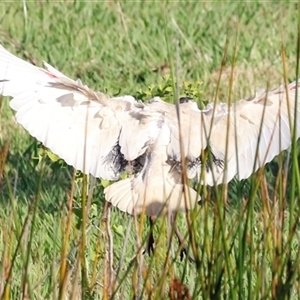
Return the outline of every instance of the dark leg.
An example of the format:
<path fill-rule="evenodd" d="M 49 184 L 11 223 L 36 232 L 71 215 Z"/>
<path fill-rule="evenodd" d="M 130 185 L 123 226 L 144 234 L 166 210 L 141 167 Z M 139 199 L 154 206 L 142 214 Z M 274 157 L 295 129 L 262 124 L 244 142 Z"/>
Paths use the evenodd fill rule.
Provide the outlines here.
<path fill-rule="evenodd" d="M 147 240 L 146 249 L 144 252 L 144 253 L 147 252 L 149 256 L 150 255 L 154 252 L 155 247 L 155 243 L 153 235 L 153 231 L 154 223 L 156 219 L 156 216 L 150 216 L 152 217 L 148 217 L 148 218 L 150 225 L 150 230 L 149 235 Z"/>
<path fill-rule="evenodd" d="M 180 258 L 182 262 L 184 256 L 188 256 L 186 257 L 190 260 L 188 261 L 195 263 L 195 259 L 191 256 L 188 254 L 188 250 L 187 245 L 184 238 L 178 229 L 175 223 L 175 216 L 173 213 L 170 217 L 170 223 L 172 227 L 173 229 L 174 227 L 174 231 L 177 238 L 178 239 L 179 247 L 181 247 L 180 254 Z"/>

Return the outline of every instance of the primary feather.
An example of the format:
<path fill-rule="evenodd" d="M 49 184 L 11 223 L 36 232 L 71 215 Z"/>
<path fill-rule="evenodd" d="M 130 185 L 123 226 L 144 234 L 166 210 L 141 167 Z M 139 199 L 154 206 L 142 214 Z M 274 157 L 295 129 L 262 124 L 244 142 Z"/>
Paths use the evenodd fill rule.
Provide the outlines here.
<path fill-rule="evenodd" d="M 189 209 L 198 201 L 198 195 L 194 190 L 182 183 L 182 172 L 186 172 L 188 178 L 204 184 L 212 185 L 229 182 L 235 175 L 239 179 L 247 178 L 260 167 L 272 160 L 274 156 L 291 145 L 291 135 L 294 128 L 298 139 L 300 130 L 299 98 L 295 98 L 299 83 L 294 82 L 286 87 L 282 86 L 272 91 L 260 91 L 253 99 L 241 100 L 231 105 L 223 104 L 209 104 L 205 110 L 199 110 L 196 104 L 188 99 L 179 104 L 179 119 L 175 105 L 166 103 L 157 97 L 144 104 L 130 96 L 113 97 L 91 90 L 79 80 L 75 81 L 69 78 L 45 62 L 45 68 L 38 68 L 16 57 L 0 46 L 0 94 L 13 97 L 9 105 L 16 111 L 16 119 L 26 130 L 68 163 L 84 173 L 110 180 L 119 180 L 122 172 L 127 172 L 129 177 L 116 182 L 105 189 L 105 199 L 122 210 L 132 214 L 138 214 L 144 212 L 148 215 L 157 215 L 163 210 L 170 212 Z"/>

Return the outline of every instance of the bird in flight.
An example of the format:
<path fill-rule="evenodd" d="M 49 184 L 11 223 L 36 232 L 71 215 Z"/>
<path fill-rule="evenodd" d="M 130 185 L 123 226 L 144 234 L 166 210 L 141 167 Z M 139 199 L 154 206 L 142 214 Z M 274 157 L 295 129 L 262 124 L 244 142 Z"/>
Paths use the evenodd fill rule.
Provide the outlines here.
<path fill-rule="evenodd" d="M 95 92 L 79 80 L 72 80 L 45 62 L 43 68 L 37 67 L 13 55 L 0 45 L 0 95 L 13 97 L 10 103 L 11 108 L 16 111 L 16 120 L 33 136 L 70 165 L 86 174 L 113 181 L 104 191 L 106 200 L 121 210 L 133 215 L 144 213 L 149 216 L 158 216 L 167 212 L 171 214 L 177 211 L 185 211 L 193 207 L 199 199 L 198 193 L 187 184 L 189 180 L 210 186 L 229 182 L 234 176 L 239 180 L 247 178 L 260 167 L 271 161 L 276 155 L 290 146 L 294 128 L 298 139 L 300 132 L 300 114 L 297 81 L 270 91 L 260 90 L 254 97 L 229 104 L 225 103 L 211 103 L 201 111 L 195 102 L 188 98 L 180 98 L 177 105 L 167 103 L 156 97 L 144 103 L 131 96 L 111 97 L 101 92 Z M 120 179 L 123 172 L 129 174 L 126 178 Z"/>

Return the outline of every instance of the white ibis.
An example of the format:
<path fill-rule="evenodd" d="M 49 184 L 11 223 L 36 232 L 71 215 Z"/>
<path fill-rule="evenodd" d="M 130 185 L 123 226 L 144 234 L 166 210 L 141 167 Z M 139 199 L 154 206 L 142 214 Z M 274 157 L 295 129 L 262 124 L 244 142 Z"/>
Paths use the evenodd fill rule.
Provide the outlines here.
<path fill-rule="evenodd" d="M 96 177 L 116 181 L 105 189 L 105 199 L 121 210 L 130 214 L 139 214 L 143 212 L 150 216 L 156 216 L 163 212 L 172 212 L 190 209 L 199 200 L 199 196 L 190 186 L 183 186 L 181 172 L 185 172 L 188 179 L 196 180 L 202 184 L 212 185 L 226 183 L 235 176 L 239 179 L 247 178 L 255 171 L 291 145 L 294 120 L 296 115 L 296 134 L 298 139 L 300 132 L 300 123 L 299 96 L 296 100 L 297 82 L 269 91 L 260 91 L 252 99 L 244 99 L 231 104 L 209 104 L 205 110 L 199 110 L 196 103 L 186 97 L 178 106 L 178 113 L 175 105 L 167 103 L 156 97 L 143 104 L 131 96 L 113 97 L 91 90 L 79 80 L 74 81 L 46 63 L 40 68 L 18 58 L 0 46 L 0 95 L 13 97 L 9 106 L 16 111 L 16 119 L 29 133 L 76 169 Z M 119 179 L 123 172 L 129 173 L 127 179 Z M 183 194 L 184 189 L 188 198 Z"/>

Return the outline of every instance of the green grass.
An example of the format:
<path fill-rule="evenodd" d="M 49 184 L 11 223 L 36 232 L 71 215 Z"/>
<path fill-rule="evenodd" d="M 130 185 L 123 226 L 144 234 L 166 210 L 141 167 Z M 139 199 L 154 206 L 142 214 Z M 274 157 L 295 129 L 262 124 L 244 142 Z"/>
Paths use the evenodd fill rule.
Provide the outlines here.
<path fill-rule="evenodd" d="M 138 254 L 139 245 L 145 238 L 149 229 L 143 217 L 137 220 L 113 208 L 107 217 L 101 184 L 97 181 L 91 198 L 82 196 L 86 178 L 80 175 L 74 176 L 73 169 L 45 159 L 36 143 L 15 121 L 6 97 L 0 103 L 0 210 L 0 298 L 5 299 L 124 299 L 168 299 L 176 278 L 185 285 L 194 299 L 294 299 L 300 298 L 299 227 L 299 188 L 296 151 L 292 152 L 291 159 L 286 169 L 286 153 L 267 166 L 264 171 L 241 183 L 234 181 L 228 185 L 228 192 L 221 187 L 202 190 L 203 205 L 197 207 L 188 215 L 192 221 L 192 238 L 195 242 L 195 254 L 200 257 L 196 265 L 178 259 L 175 237 L 168 250 L 166 219 L 161 219 L 155 229 L 157 249 L 152 258 Z M 105 91 L 112 95 L 123 94 L 138 95 L 153 83 L 156 87 L 164 82 L 162 77 L 176 67 L 179 83 L 202 81 L 199 101 L 236 99 L 253 95 L 256 89 L 264 87 L 275 87 L 284 82 L 283 63 L 289 68 L 285 78 L 290 81 L 296 79 L 298 8 L 297 3 L 275 3 L 254 1 L 245 3 L 205 2 L 110 2 L 26 1 L 0 3 L 0 42 L 15 54 L 38 65 L 45 60 L 72 78 L 80 77 L 85 84 L 97 90 Z M 185 214 L 179 214 L 177 221 L 182 231 L 187 233 L 187 220 Z M 5 152 L 6 141 L 10 141 L 7 158 Z M 234 64 L 233 83 L 231 88 L 231 68 Z M 286 62 L 282 58 L 282 48 L 286 49 Z M 222 60 L 227 50 L 228 54 L 222 67 Z M 221 68 L 222 72 L 219 87 L 218 82 Z"/>

